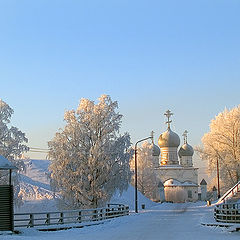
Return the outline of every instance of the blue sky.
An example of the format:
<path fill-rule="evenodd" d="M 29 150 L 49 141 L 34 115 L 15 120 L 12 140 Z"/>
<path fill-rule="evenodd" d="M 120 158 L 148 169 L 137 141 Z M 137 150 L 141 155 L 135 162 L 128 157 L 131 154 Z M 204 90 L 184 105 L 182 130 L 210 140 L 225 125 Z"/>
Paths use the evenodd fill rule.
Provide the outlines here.
<path fill-rule="evenodd" d="M 119 111 L 124 115 L 122 127 L 122 132 L 129 131 L 133 143 L 149 135 L 151 130 L 155 130 L 155 141 L 166 128 L 164 114 L 168 108 L 174 112 L 172 128 L 181 136 L 186 128 L 189 132 L 189 142 L 193 145 L 200 144 L 202 135 L 208 131 L 210 120 L 226 107 L 231 108 L 239 104 L 240 75 L 240 1 L 236 0 L 162 1 L 120 0 L 102 1 L 44 0 L 34 1 L 2 0 L 0 4 L 0 82 L 1 98 L 15 110 L 11 123 L 24 131 L 29 139 L 29 146 L 47 148 L 47 141 L 52 139 L 57 129 L 64 125 L 63 118 L 65 110 L 76 108 L 81 98 L 96 100 L 102 94 L 108 94 L 119 103 Z M 41 154 L 31 154 L 36 158 L 42 158 Z"/>

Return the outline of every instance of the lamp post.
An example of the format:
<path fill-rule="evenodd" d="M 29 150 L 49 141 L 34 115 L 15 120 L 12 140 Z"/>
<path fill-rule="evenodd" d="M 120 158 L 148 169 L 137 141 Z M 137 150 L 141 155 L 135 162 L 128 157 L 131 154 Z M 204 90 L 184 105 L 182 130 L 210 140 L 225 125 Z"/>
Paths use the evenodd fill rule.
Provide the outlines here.
<path fill-rule="evenodd" d="M 220 185 L 219 172 L 219 165 L 218 156 L 217 159 L 217 179 L 218 193 L 218 200 L 220 197 Z"/>
<path fill-rule="evenodd" d="M 148 137 L 140 140 L 136 142 L 135 147 L 135 212 L 138 213 L 138 201 L 137 186 L 137 175 L 138 177 L 137 168 L 137 144 L 143 141 L 150 139 L 152 139 L 152 143 L 153 141 L 153 130 L 151 133 L 151 136 Z M 155 156 L 154 154 L 153 152 L 153 156 Z"/>

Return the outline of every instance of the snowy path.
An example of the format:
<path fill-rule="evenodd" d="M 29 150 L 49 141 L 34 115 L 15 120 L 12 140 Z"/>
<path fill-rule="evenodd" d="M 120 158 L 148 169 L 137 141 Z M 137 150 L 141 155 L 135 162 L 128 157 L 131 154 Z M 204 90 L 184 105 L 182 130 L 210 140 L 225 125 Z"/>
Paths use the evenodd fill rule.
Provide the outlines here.
<path fill-rule="evenodd" d="M 212 208 L 206 207 L 199 204 L 192 204 L 188 203 L 186 204 L 160 204 L 150 210 L 137 214 L 133 214 L 127 217 L 124 217 L 112 220 L 100 225 L 88 227 L 81 229 L 74 229 L 62 231 L 45 233 L 47 232 L 39 232 L 32 230 L 25 230 L 22 235 L 8 236 L 0 236 L 0 239 L 7 240 L 24 240 L 28 239 L 35 240 L 53 240 L 57 239 L 61 240 L 65 239 L 73 240 L 77 239 L 84 240 L 131 240 L 146 240 L 165 239 L 172 240 L 179 239 L 177 240 L 185 239 L 183 240 L 194 239 L 194 240 L 201 239 L 209 239 L 213 240 L 218 239 L 240 239 L 240 232 L 229 233 L 226 229 L 211 227 L 205 227 L 201 225 L 201 222 L 207 222 L 212 221 Z"/>

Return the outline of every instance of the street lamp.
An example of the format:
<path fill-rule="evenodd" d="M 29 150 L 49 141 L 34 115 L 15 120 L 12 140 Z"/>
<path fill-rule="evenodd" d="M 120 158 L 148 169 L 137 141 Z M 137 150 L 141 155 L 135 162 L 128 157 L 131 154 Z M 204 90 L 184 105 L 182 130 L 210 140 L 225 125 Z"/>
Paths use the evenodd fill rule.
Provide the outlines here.
<path fill-rule="evenodd" d="M 152 130 L 151 134 L 152 135 L 148 137 L 140 140 L 136 142 L 135 147 L 135 212 L 138 213 L 138 197 L 137 190 L 138 192 L 137 187 L 137 144 L 143 141 L 150 139 L 152 139 L 152 144 L 153 142 L 153 133 L 154 133 Z M 152 156 L 157 156 L 160 154 L 156 153 L 158 151 L 155 151 L 154 147 L 155 147 L 153 143 L 153 149 Z"/>
<path fill-rule="evenodd" d="M 219 165 L 218 156 L 217 159 L 217 179 L 218 193 L 218 200 L 220 197 L 220 184 L 219 181 L 220 183 L 219 178 Z"/>

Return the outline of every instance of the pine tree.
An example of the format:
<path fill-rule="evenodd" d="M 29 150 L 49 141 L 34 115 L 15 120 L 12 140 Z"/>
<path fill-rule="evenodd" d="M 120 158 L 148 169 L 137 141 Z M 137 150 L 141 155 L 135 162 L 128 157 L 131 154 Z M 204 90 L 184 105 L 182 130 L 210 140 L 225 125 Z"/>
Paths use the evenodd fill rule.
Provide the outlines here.
<path fill-rule="evenodd" d="M 130 172 L 129 165 L 130 153 L 128 149 L 130 145 L 130 137 L 128 133 L 121 135 L 119 133 L 121 123 L 122 115 L 117 112 L 118 103 L 112 101 L 110 97 L 106 95 L 102 95 L 97 104 L 87 99 L 81 99 L 77 110 L 66 111 L 64 118 L 66 122 L 64 129 L 57 132 L 53 140 L 49 142 L 49 146 L 50 150 L 49 155 L 51 162 L 50 166 L 51 176 L 56 187 L 59 191 L 62 197 L 60 200 L 61 206 L 65 208 L 96 207 L 104 205 L 111 197 L 117 188 L 121 191 L 127 187 L 130 179 Z"/>

